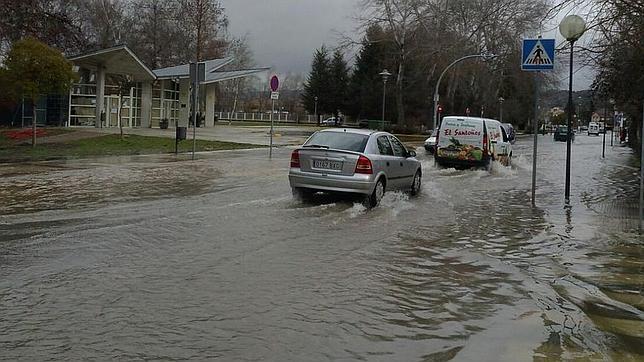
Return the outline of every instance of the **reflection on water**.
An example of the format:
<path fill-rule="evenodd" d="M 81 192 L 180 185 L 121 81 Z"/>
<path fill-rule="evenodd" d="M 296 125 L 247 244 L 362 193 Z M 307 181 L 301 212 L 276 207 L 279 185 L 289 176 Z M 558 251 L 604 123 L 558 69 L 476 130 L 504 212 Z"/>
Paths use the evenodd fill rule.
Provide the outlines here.
<path fill-rule="evenodd" d="M 356 199 L 320 194 L 307 204 L 292 200 L 285 175 L 290 150 L 277 150 L 270 162 L 263 151 L 214 154 L 193 162 L 175 162 L 172 158 L 57 164 L 0 167 L 0 338 L 4 359 L 200 359 L 249 360 L 265 358 L 280 360 L 530 360 L 641 360 L 644 356 L 644 261 L 640 238 L 635 234 L 638 181 L 627 150 L 615 147 L 604 162 L 595 157 L 596 139 L 579 136 L 573 148 L 573 197 L 568 208 L 563 204 L 563 147 L 547 138 L 540 139 L 537 209 L 530 207 L 530 142 L 517 142 L 512 168 L 494 164 L 491 171 L 439 169 L 423 153 L 423 192 L 417 197 L 389 191 L 379 206 L 369 211 Z"/>

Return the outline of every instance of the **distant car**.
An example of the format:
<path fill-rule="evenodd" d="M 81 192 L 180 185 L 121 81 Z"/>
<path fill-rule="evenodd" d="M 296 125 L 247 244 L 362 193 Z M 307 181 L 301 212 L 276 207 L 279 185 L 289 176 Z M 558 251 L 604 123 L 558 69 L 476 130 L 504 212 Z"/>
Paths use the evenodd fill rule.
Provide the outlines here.
<path fill-rule="evenodd" d="M 436 141 L 436 135 L 438 131 L 438 129 L 436 129 L 431 132 L 430 137 L 425 140 L 424 145 L 425 150 L 429 152 L 430 154 L 434 154 L 435 153 Z"/>
<path fill-rule="evenodd" d="M 507 135 L 508 139 L 511 144 L 514 144 L 516 140 L 516 133 L 514 128 L 512 124 L 508 123 L 502 123 L 502 127 L 503 127 Z"/>
<path fill-rule="evenodd" d="M 586 132 L 588 131 L 588 127 L 586 126 L 581 126 L 580 131 L 582 132 Z"/>
<path fill-rule="evenodd" d="M 600 127 L 598 123 L 594 122 L 590 122 L 587 131 L 589 136 L 590 135 L 594 135 L 599 136 L 600 132 Z"/>
<path fill-rule="evenodd" d="M 290 162 L 289 181 L 294 197 L 305 199 L 317 192 L 338 192 L 364 195 L 367 206 L 374 207 L 380 202 L 386 190 L 405 190 L 416 196 L 420 191 L 422 172 L 420 162 L 415 158 L 416 152 L 408 149 L 394 136 L 386 132 L 358 129 L 329 129 L 315 132 L 303 145 L 292 152 Z"/>
<path fill-rule="evenodd" d="M 565 142 L 567 141 L 568 133 L 568 127 L 566 126 L 558 126 L 555 131 L 554 134 L 554 141 L 561 141 Z M 575 135 L 574 130 L 571 134 L 571 141 L 574 141 Z"/>
<path fill-rule="evenodd" d="M 343 121 L 341 117 L 331 117 L 321 121 L 320 124 L 326 126 L 336 126 L 334 127 L 341 126 L 343 123 Z"/>

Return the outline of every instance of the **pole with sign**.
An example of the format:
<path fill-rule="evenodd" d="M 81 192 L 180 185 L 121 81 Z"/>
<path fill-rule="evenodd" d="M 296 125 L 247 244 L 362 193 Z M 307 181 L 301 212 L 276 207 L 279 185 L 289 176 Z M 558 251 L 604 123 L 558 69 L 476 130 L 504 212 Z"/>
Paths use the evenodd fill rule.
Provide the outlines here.
<path fill-rule="evenodd" d="M 271 95 L 272 107 L 270 119 L 271 126 L 270 127 L 270 137 L 269 154 L 269 158 L 272 158 L 273 139 L 274 127 L 273 123 L 275 108 L 275 102 L 279 97 L 278 89 L 279 87 L 279 80 L 277 76 L 273 75 L 270 80 Z"/>
<path fill-rule="evenodd" d="M 538 72 L 546 70 L 552 70 L 554 67 L 554 57 L 555 39 L 543 39 L 540 37 L 536 39 L 524 39 L 523 41 L 521 70 L 526 71 L 537 71 L 534 80 L 535 93 L 534 108 L 533 141 L 532 185 L 531 190 L 532 207 L 536 205 L 535 195 L 536 193 L 536 175 L 537 157 L 538 135 L 538 93 L 539 89 L 538 84 L 539 76 Z"/>
<path fill-rule="evenodd" d="M 190 79 L 192 92 L 191 103 L 192 112 L 193 134 L 192 161 L 195 159 L 196 143 L 196 131 L 197 123 L 200 119 L 200 114 L 198 118 L 199 102 L 199 84 L 205 80 L 205 63 L 202 62 L 198 63 L 190 63 L 189 70 Z"/>

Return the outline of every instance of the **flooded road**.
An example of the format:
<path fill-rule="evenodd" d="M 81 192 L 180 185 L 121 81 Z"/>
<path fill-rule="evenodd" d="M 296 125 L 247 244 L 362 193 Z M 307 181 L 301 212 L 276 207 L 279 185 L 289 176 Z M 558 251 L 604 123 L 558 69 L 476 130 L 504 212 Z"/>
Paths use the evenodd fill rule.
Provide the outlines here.
<path fill-rule="evenodd" d="M 88 359 L 237 360 L 350 360 L 405 361 L 644 360 L 644 252 L 637 232 L 638 171 L 628 148 L 607 147 L 606 160 L 601 160 L 601 138 L 578 135 L 573 147 L 571 207 L 563 205 L 565 143 L 554 143 L 551 136 L 540 137 L 537 209 L 530 206 L 531 138 L 520 139 L 515 146 L 513 168 L 494 167 L 491 172 L 440 169 L 418 148 L 424 171 L 422 194 L 414 199 L 403 193 L 387 193 L 381 205 L 370 211 L 354 200 L 322 195 L 306 205 L 292 199 L 287 177 L 290 149 L 279 149 L 269 161 L 266 150 L 211 153 L 192 163 L 169 156 L 101 159 L 0 167 L 0 360 Z"/>

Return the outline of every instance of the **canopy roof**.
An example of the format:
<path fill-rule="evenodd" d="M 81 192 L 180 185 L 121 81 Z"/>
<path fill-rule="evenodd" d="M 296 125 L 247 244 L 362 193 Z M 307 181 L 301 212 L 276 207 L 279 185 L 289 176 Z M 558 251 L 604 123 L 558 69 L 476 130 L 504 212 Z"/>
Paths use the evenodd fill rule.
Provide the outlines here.
<path fill-rule="evenodd" d="M 230 71 L 226 71 L 207 73 L 205 81 L 201 84 L 207 84 L 229 80 L 248 76 L 254 74 L 269 70 L 271 68 L 254 68 L 256 69 L 251 69 Z"/>
<path fill-rule="evenodd" d="M 147 81 L 156 79 L 155 75 L 126 45 L 121 45 L 110 48 L 104 49 L 68 58 L 76 65 L 92 68 L 96 68 L 100 66 L 104 68 L 106 73 L 119 74 L 129 74 L 137 81 Z"/>
<path fill-rule="evenodd" d="M 189 71 L 190 65 L 186 64 L 158 69 L 152 71 L 125 45 L 121 45 L 110 48 L 104 49 L 68 58 L 76 65 L 91 68 L 95 68 L 102 67 L 106 73 L 115 74 L 131 74 L 135 81 L 152 81 L 158 79 L 180 79 L 189 78 Z M 201 84 L 208 84 L 247 76 L 265 71 L 271 68 L 261 68 L 227 71 L 217 71 L 234 61 L 233 57 L 208 60 L 204 61 L 206 70 L 205 81 Z"/>
<path fill-rule="evenodd" d="M 271 68 L 261 68 L 227 71 L 217 71 L 230 63 L 235 59 L 229 57 L 228 58 L 216 59 L 204 61 L 206 70 L 205 79 L 201 84 L 208 84 L 233 79 L 247 76 L 265 71 Z M 189 63 L 177 66 L 158 69 L 153 71 L 157 77 L 157 79 L 182 79 L 189 78 Z"/>
<path fill-rule="evenodd" d="M 181 65 L 153 70 L 153 72 L 157 77 L 159 79 L 186 78 L 189 78 L 189 64 L 183 64 Z M 230 64 L 234 59 L 230 57 L 226 58 L 208 60 L 204 61 L 205 65 L 206 73 L 212 72 L 217 70 L 226 65 Z"/>

